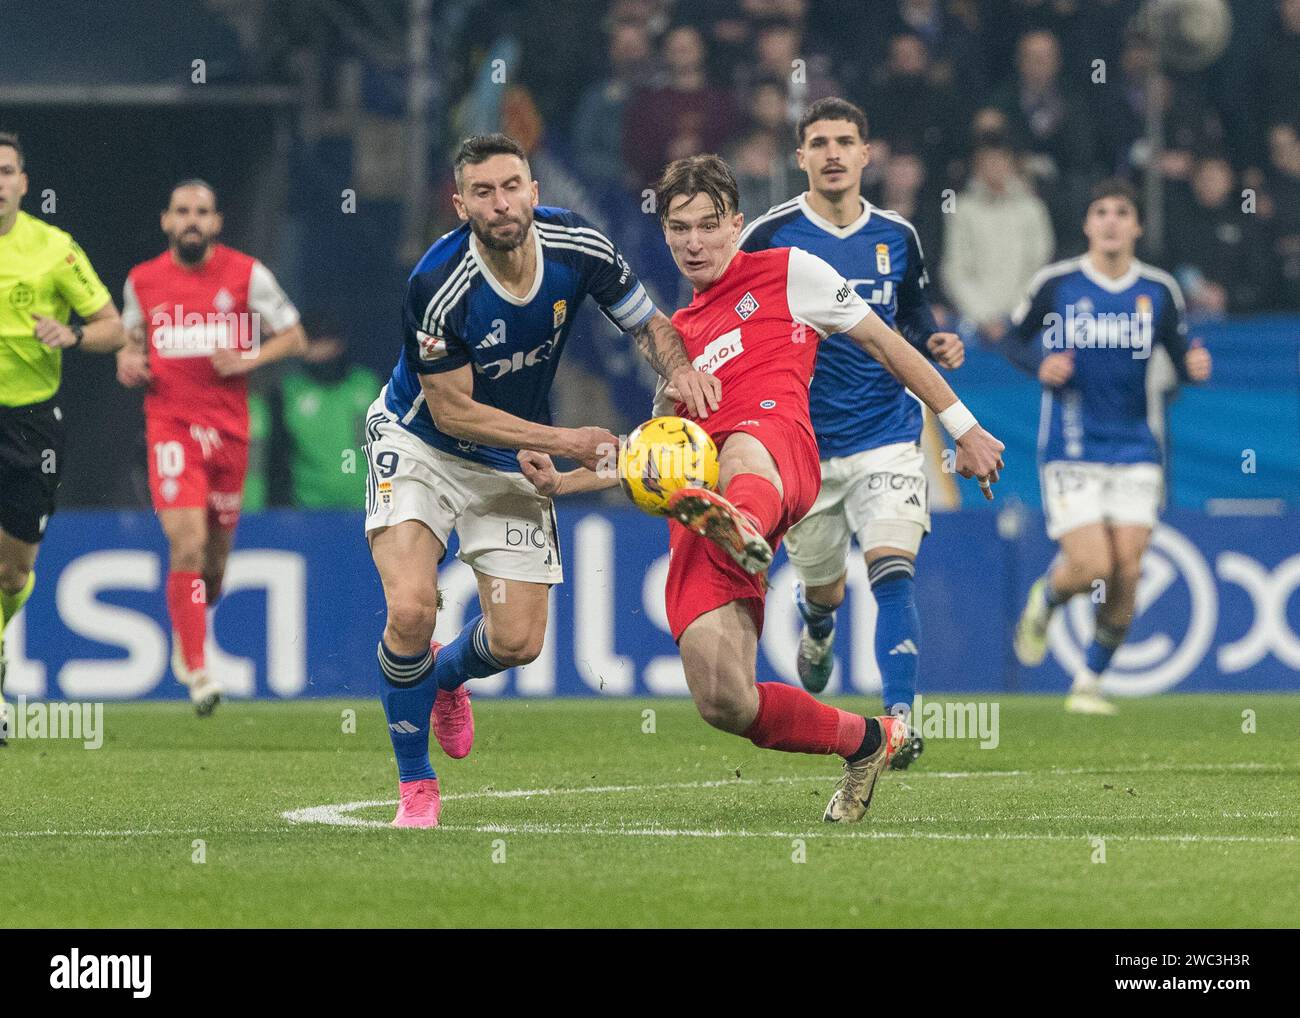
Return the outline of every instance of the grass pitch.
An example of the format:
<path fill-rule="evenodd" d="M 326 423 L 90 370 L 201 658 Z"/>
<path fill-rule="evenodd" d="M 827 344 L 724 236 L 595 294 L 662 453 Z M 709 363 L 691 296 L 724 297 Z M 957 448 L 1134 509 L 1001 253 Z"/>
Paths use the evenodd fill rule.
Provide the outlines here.
<path fill-rule="evenodd" d="M 1171 697 L 1125 702 L 1118 718 L 1068 717 L 1057 698 L 1000 696 L 1000 745 L 983 751 L 975 741 L 932 740 L 913 770 L 886 773 L 864 823 L 839 829 L 819 821 L 840 769 L 837 759 L 774 753 L 708 729 L 685 701 L 476 701 L 477 744 L 464 762 L 434 757 L 444 791 L 443 827 L 435 831 L 389 830 L 397 779 L 377 701 L 227 702 L 206 722 L 181 704 L 107 704 L 104 746 L 94 752 L 68 741 L 15 741 L 0 752 L 0 870 L 6 874 L 5 926 L 54 926 L 677 925 L 948 926 L 1290 926 L 1300 912 L 1300 697 L 1242 695 Z M 845 698 L 840 705 L 875 712 L 876 702 Z M 1245 709 L 1254 711 L 1257 733 L 1242 733 Z M 356 711 L 356 734 L 345 732 L 347 710 Z"/>

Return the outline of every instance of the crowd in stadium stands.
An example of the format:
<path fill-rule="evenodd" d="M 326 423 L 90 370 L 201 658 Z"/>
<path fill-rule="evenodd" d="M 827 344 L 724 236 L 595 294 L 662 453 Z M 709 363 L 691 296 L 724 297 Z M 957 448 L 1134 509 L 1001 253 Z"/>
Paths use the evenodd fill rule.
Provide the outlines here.
<path fill-rule="evenodd" d="M 1154 74 L 1155 45 L 1133 29 L 1139 0 L 872 0 L 610 0 L 601 18 L 561 26 L 581 36 L 566 43 L 556 25 L 521 31 L 522 85 L 538 117 L 539 148 L 563 158 L 583 187 L 640 195 L 671 158 L 716 150 L 732 161 L 742 186 L 742 210 L 751 217 L 804 189 L 794 158 L 792 126 L 811 100 L 840 94 L 865 107 L 871 126 L 870 200 L 914 220 L 942 300 L 961 318 L 990 327 L 1017 302 L 1030 276 L 1044 263 L 1082 250 L 1081 219 L 1089 183 L 1116 172 L 1141 182 L 1153 156 L 1145 137 L 1152 104 L 1163 119 L 1164 247 L 1157 260 L 1176 271 L 1194 313 L 1205 316 L 1300 307 L 1300 140 L 1300 0 L 1259 0 L 1270 22 L 1259 52 L 1236 47 L 1207 71 L 1184 75 Z M 580 47 L 597 53 L 597 59 L 579 59 Z"/>

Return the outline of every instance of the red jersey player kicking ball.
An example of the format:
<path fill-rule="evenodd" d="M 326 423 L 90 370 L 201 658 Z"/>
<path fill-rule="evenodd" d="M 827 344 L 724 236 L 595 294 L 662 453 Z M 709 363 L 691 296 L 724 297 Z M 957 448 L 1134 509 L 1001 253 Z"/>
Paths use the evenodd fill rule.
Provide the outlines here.
<path fill-rule="evenodd" d="M 239 514 L 248 455 L 249 424 L 246 375 L 254 369 L 304 351 L 307 343 L 296 310 L 265 266 L 253 257 L 215 242 L 223 223 L 213 188 L 199 180 L 186 180 L 174 189 L 161 221 L 170 249 L 131 270 L 125 285 L 123 322 L 128 342 L 118 354 L 117 375 L 124 386 L 148 385 L 144 404 L 151 496 L 171 550 L 166 600 L 173 630 L 172 672 L 186 687 L 200 717 L 212 713 L 223 691 L 205 663 L 208 606 L 216 605 Z"/>
<path fill-rule="evenodd" d="M 758 746 L 788 752 L 841 755 L 845 772 L 823 816 L 830 822 L 860 821 L 870 803 L 878 776 L 906 737 L 906 722 L 894 716 L 867 718 L 824 704 L 798 686 L 756 680 L 757 646 L 763 620 L 766 569 L 783 534 L 812 507 L 820 486 L 820 457 L 809 414 L 808 393 L 819 339 L 844 332 L 933 410 L 957 442 L 956 470 L 965 477 L 978 477 L 987 497 L 1001 467 L 1003 444 L 983 429 L 926 359 L 879 319 L 850 285 L 825 262 L 795 247 L 747 253 L 737 249 L 744 216 L 738 213 L 738 189 L 730 169 L 718 156 L 704 155 L 673 161 L 657 186 L 657 208 L 674 261 L 696 291 L 692 303 L 671 318 L 696 368 L 716 375 L 722 391 L 720 407 L 699 423 L 719 447 L 719 493 L 699 488 L 682 488 L 669 501 L 671 555 L 665 592 L 669 627 L 679 647 L 687 683 L 701 716 L 712 726 L 745 737 Z M 544 494 L 560 487 L 567 493 L 610 486 L 618 479 L 582 469 L 558 475 L 547 457 L 529 451 L 519 454 L 525 473 Z M 688 416 L 679 402 L 675 414 Z"/>

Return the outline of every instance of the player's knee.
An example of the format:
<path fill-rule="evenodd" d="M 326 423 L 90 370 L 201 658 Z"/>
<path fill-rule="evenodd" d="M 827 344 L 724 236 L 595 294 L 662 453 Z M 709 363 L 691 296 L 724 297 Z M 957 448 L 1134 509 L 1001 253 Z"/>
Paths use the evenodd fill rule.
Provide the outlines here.
<path fill-rule="evenodd" d="M 805 586 L 804 595 L 806 601 L 826 608 L 837 609 L 844 601 L 846 590 L 846 579 L 842 576 L 840 579 L 831 583 L 819 586 Z"/>
<path fill-rule="evenodd" d="M 694 700 L 701 718 L 712 727 L 731 733 L 738 733 L 748 726 L 743 721 L 745 705 L 744 698 L 736 695 L 727 688 L 717 687 L 695 694 Z"/>
<path fill-rule="evenodd" d="M 1112 577 L 1112 582 L 1115 586 L 1124 591 L 1136 591 L 1141 575 L 1141 558 L 1130 559 L 1126 558 L 1118 558 L 1115 562 Z"/>
<path fill-rule="evenodd" d="M 205 564 L 205 541 L 198 535 L 183 534 L 174 536 L 169 540 L 169 560 L 171 570 L 175 572 L 202 572 Z"/>
<path fill-rule="evenodd" d="M 494 657 L 507 668 L 519 667 L 532 663 L 541 654 L 544 640 L 544 631 L 535 632 L 523 631 L 512 632 L 506 631 L 499 634 L 489 633 L 489 647 Z"/>
<path fill-rule="evenodd" d="M 1111 556 L 1103 550 L 1090 550 L 1070 555 L 1067 560 L 1068 567 L 1078 581 L 1092 583 L 1099 580 L 1109 581 L 1113 570 Z"/>
<path fill-rule="evenodd" d="M 0 560 L 0 590 L 7 594 L 15 594 L 22 590 L 27 582 L 31 570 L 23 564 L 8 562 Z"/>
<path fill-rule="evenodd" d="M 404 643 L 424 643 L 431 639 L 436 621 L 436 593 L 431 591 L 427 594 L 416 592 L 393 597 L 388 604 L 387 619 L 388 627 L 396 637 Z"/>

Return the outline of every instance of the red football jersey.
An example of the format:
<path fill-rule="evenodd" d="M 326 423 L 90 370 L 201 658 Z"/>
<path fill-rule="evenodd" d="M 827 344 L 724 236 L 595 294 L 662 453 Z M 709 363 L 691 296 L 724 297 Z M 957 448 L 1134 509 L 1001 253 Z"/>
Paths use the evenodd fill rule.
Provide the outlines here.
<path fill-rule="evenodd" d="M 867 304 L 828 263 L 798 248 L 775 248 L 752 253 L 738 251 L 720 278 L 671 317 L 695 368 L 715 375 L 722 385 L 720 408 L 698 422 L 713 436 L 726 434 L 751 417 L 780 417 L 813 435 L 807 399 L 819 340 L 829 334 L 847 331 L 872 312 Z M 674 411 L 680 416 L 690 416 L 680 402 Z"/>
<path fill-rule="evenodd" d="M 298 313 L 269 272 L 256 258 L 217 243 L 206 263 L 196 267 L 184 266 L 168 251 L 131 269 L 125 286 L 123 324 L 129 330 L 142 326 L 146 331 L 151 383 L 143 405 L 147 417 L 209 427 L 246 442 L 248 435 L 247 374 L 223 378 L 212 366 L 211 356 L 219 348 L 254 353 L 257 343 L 297 323 Z"/>

